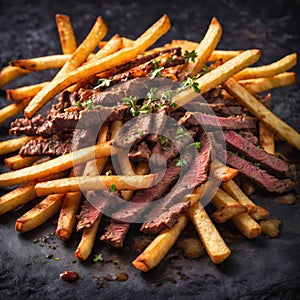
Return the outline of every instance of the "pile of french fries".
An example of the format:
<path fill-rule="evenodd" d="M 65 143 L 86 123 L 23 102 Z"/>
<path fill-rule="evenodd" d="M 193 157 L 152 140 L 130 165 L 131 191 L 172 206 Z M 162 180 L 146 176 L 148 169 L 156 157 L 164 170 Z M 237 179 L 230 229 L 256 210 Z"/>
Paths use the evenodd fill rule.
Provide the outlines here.
<path fill-rule="evenodd" d="M 193 77 L 199 73 L 208 62 L 221 62 L 213 69 L 196 80 L 202 94 L 220 86 L 229 97 L 233 96 L 259 120 L 260 143 L 268 153 L 275 154 L 275 137 L 285 140 L 300 151 L 300 134 L 276 116 L 256 99 L 256 94 L 279 87 L 295 84 L 296 80 L 295 73 L 287 71 L 296 65 L 296 54 L 291 54 L 271 64 L 257 67 L 248 67 L 260 58 L 261 51 L 256 49 L 235 51 L 231 50 L 215 50 L 222 35 L 222 28 L 217 19 L 213 18 L 203 39 L 198 43 L 185 40 L 174 40 L 162 47 L 146 50 L 170 29 L 170 22 L 166 14 L 162 17 L 134 41 L 116 34 L 108 41 L 103 41 L 108 29 L 102 18 L 98 18 L 90 32 L 82 43 L 78 46 L 70 18 L 64 15 L 56 15 L 56 21 L 62 50 L 62 54 L 13 61 L 0 72 L 0 88 L 20 76 L 46 69 L 56 68 L 60 69 L 52 81 L 6 90 L 8 105 L 0 110 L 0 123 L 22 112 L 30 119 L 48 102 L 64 90 L 75 91 L 94 76 L 104 77 L 108 70 L 125 63 L 141 54 L 146 54 L 174 47 L 181 47 L 183 52 L 195 50 L 197 54 L 196 59 L 185 64 L 182 73 Z M 0 216 L 39 197 L 45 196 L 37 205 L 16 220 L 15 228 L 19 232 L 26 232 L 36 228 L 59 213 L 56 233 L 59 238 L 65 241 L 69 239 L 76 224 L 76 216 L 82 200 L 82 185 L 88 192 L 98 188 L 107 189 L 113 185 L 121 191 L 124 199 L 130 200 L 135 190 L 148 188 L 156 178 L 156 174 L 149 174 L 149 166 L 141 163 L 134 169 L 121 151 L 113 146 L 112 142 L 118 131 L 123 125 L 122 121 L 114 121 L 111 128 L 103 125 L 99 133 L 97 144 L 53 159 L 41 161 L 40 157 L 23 158 L 18 155 L 5 158 L 4 162 L 11 171 L 0 175 L 0 188 L 4 189 L 10 186 L 19 186 L 0 197 Z M 222 223 L 230 220 L 246 238 L 252 239 L 261 234 L 262 230 L 259 221 L 269 216 L 269 212 L 252 201 L 234 179 L 238 172 L 218 161 L 213 161 L 210 167 L 214 169 L 214 176 L 223 180 L 211 202 L 216 209 L 213 215 L 209 216 L 200 201 L 206 183 L 197 188 L 183 200 L 193 204 L 187 213 L 183 214 L 172 228 L 163 230 L 132 263 L 136 268 L 146 272 L 158 265 L 175 243 L 189 221 L 193 224 L 211 260 L 217 264 L 222 262 L 232 253 L 212 221 Z M 101 215 L 96 222 L 82 233 L 82 238 L 75 252 L 76 258 L 84 261 L 90 256 L 98 231 Z M 0 155 L 17 152 L 32 137 L 19 137 L 0 143 Z M 111 155 L 117 155 L 122 171 L 122 175 L 101 176 Z M 195 93 L 189 88 L 175 95 L 173 100 L 179 105 L 183 105 L 194 99 Z M 108 129 L 111 133 L 111 141 L 105 140 Z M 99 46 L 100 50 L 93 52 Z"/>

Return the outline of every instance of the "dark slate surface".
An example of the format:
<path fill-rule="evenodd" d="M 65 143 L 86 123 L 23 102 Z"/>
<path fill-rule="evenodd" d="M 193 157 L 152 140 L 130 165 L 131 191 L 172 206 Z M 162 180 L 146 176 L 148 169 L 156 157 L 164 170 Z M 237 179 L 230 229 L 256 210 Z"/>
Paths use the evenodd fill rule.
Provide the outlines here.
<path fill-rule="evenodd" d="M 74 263 L 73 252 L 79 240 L 79 235 L 74 235 L 70 241 L 65 244 L 49 234 L 56 229 L 51 221 L 31 233 L 21 235 L 14 232 L 14 221 L 35 204 L 29 204 L 0 218 L 0 299 L 97 299 L 142 299 L 172 298 L 184 299 L 299 299 L 300 295 L 300 242 L 300 205 L 284 206 L 273 203 L 274 195 L 259 194 L 254 197 L 257 202 L 270 210 L 272 216 L 282 219 L 283 223 L 281 235 L 276 239 L 267 239 L 262 236 L 252 241 L 241 239 L 232 241 L 229 245 L 232 251 L 231 257 L 219 266 L 214 265 L 208 257 L 195 260 L 185 260 L 174 249 L 156 269 L 146 274 L 141 273 L 132 267 L 131 262 L 138 254 L 130 249 L 130 245 L 136 234 L 132 231 L 123 251 L 109 249 L 98 241 L 93 253 L 102 253 L 105 259 L 120 259 L 118 266 L 110 262 L 104 263 L 93 263 L 91 259 L 84 263 Z M 300 1 L 236 1 L 232 0 L 222 1 L 91 1 L 87 3 L 79 1 L 8 1 L 0 0 L 0 59 L 1 67 L 5 66 L 9 60 L 58 53 L 60 49 L 54 18 L 55 13 L 69 14 L 72 18 L 78 40 L 81 41 L 90 29 L 97 15 L 102 15 L 109 27 L 109 37 L 117 32 L 133 39 L 165 12 L 170 16 L 173 26 L 167 36 L 162 39 L 160 44 L 174 38 L 200 40 L 205 32 L 212 16 L 218 17 L 223 26 L 224 32 L 219 48 L 229 49 L 258 48 L 263 50 L 262 63 L 268 63 L 294 51 L 299 51 L 300 40 L 299 29 Z M 279 89 L 273 93 L 272 110 L 300 132 L 299 101 L 300 94 L 299 86 Z M 12 87 L 35 83 L 48 78 L 55 73 L 47 71 L 21 78 L 8 85 Z M 68 269 L 76 270 L 82 278 L 78 281 L 70 284 L 59 279 L 60 272 Z M 130 278 L 125 282 L 110 281 L 103 285 L 100 276 L 114 275 L 119 272 L 126 272 Z M 281 149 L 299 161 L 299 153 L 284 145 L 279 145 Z M 9 122 L 0 125 L 1 139 L 5 139 Z M 33 243 L 33 239 L 49 235 L 48 243 Z M 52 254 L 62 260 L 45 259 L 47 254 Z M 1 97 L 1 106 L 7 102 Z M 300 71 L 299 66 L 295 70 L 299 75 Z"/>

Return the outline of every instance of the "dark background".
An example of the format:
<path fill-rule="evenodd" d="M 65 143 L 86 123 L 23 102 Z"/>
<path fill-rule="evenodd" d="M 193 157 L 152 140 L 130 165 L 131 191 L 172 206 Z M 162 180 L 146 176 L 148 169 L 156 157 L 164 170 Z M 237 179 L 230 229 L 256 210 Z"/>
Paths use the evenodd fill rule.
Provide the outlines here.
<path fill-rule="evenodd" d="M 48 235 L 56 229 L 51 221 L 31 233 L 21 235 L 14 232 L 14 221 L 31 207 L 33 203 L 0 217 L 0 299 L 84 299 L 88 297 L 108 299 L 155 299 L 160 297 L 182 299 L 295 299 L 300 297 L 300 272 L 299 268 L 300 236 L 299 203 L 293 206 L 282 206 L 273 202 L 275 195 L 258 194 L 253 196 L 257 203 L 269 209 L 272 216 L 280 218 L 283 222 L 281 235 L 276 239 L 268 239 L 262 236 L 252 241 L 244 239 L 234 240 L 229 243 L 232 253 L 231 257 L 219 266 L 214 265 L 208 257 L 195 260 L 187 260 L 178 255 L 177 251 L 173 250 L 156 269 L 146 274 L 139 272 L 131 265 L 131 261 L 139 254 L 130 248 L 135 235 L 133 231 L 126 242 L 125 249 L 120 251 L 112 250 L 97 241 L 93 254 L 102 252 L 105 259 L 118 258 L 120 263 L 93 263 L 91 259 L 84 263 L 74 263 L 73 253 L 81 236 L 75 234 L 69 242 L 65 243 L 50 235 L 47 243 L 33 243 L 34 239 Z M 299 51 L 300 41 L 300 4 L 297 0 L 281 1 L 240 1 L 236 0 L 220 1 L 91 1 L 86 3 L 82 1 L 6 1 L 0 0 L 0 63 L 3 68 L 11 59 L 26 58 L 61 53 L 55 22 L 55 13 L 70 14 L 79 43 L 86 36 L 98 15 L 103 17 L 109 29 L 107 38 L 116 33 L 134 39 L 162 15 L 167 12 L 172 22 L 172 30 L 157 43 L 162 44 L 174 38 L 200 41 L 206 31 L 212 17 L 216 15 L 223 27 L 223 35 L 218 49 L 236 49 L 259 48 L 264 51 L 259 64 L 272 62 L 290 53 Z M 300 132 L 300 97 L 299 85 L 280 89 L 273 92 L 272 110 Z M 52 70 L 33 74 L 20 78 L 7 86 L 14 87 L 35 83 L 51 78 L 56 72 Z M 80 280 L 72 284 L 61 281 L 59 277 L 60 272 L 69 269 L 77 271 L 81 276 Z M 101 288 L 102 276 L 113 275 L 119 272 L 125 272 L 130 276 L 127 282 L 108 281 L 106 286 Z M 281 143 L 278 148 L 299 162 L 299 153 Z M 5 139 L 9 122 L 0 125 L 1 139 Z M 62 260 L 45 259 L 47 254 L 52 254 Z M 0 104 L 4 106 L 7 102 L 2 96 Z M 299 64 L 294 70 L 299 74 L 300 70 Z"/>

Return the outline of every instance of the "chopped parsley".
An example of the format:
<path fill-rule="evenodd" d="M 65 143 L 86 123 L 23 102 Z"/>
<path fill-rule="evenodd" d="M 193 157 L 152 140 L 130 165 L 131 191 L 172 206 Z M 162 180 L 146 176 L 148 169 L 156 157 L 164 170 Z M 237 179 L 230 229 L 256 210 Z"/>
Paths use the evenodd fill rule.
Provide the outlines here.
<path fill-rule="evenodd" d="M 144 114 L 148 114 L 152 112 L 152 109 L 149 102 L 145 104 L 137 111 L 140 113 Z"/>
<path fill-rule="evenodd" d="M 175 166 L 180 167 L 186 166 L 188 164 L 186 160 L 184 159 L 180 159 L 176 161 Z"/>
<path fill-rule="evenodd" d="M 173 62 L 173 58 L 171 57 L 170 56 L 167 60 L 168 65 L 169 64 L 172 64 Z"/>
<path fill-rule="evenodd" d="M 166 91 L 160 95 L 161 100 L 165 103 L 166 102 L 171 102 L 173 97 L 176 93 L 176 92 L 172 90 L 168 90 Z"/>
<path fill-rule="evenodd" d="M 183 127 L 178 127 L 176 131 L 176 140 L 184 138 L 188 136 L 188 135 L 187 131 L 182 128 Z"/>
<path fill-rule="evenodd" d="M 193 88 L 195 92 L 200 93 L 199 85 L 198 82 L 194 81 L 196 80 L 196 78 L 192 78 L 188 77 L 186 80 L 181 83 L 179 90 L 180 91 L 184 90 L 190 87 L 191 88 Z"/>
<path fill-rule="evenodd" d="M 152 102 L 153 101 L 158 100 L 158 98 L 156 94 L 158 89 L 155 87 L 151 88 L 150 89 L 147 93 L 146 97 Z"/>
<path fill-rule="evenodd" d="M 85 101 L 85 105 L 87 110 L 92 110 L 93 106 L 93 102 L 92 99 L 89 99 Z"/>
<path fill-rule="evenodd" d="M 99 262 L 97 261 L 103 262 L 104 260 L 103 256 L 100 252 L 99 254 L 95 254 L 93 258 L 93 262 Z"/>
<path fill-rule="evenodd" d="M 113 175 L 112 174 L 112 170 L 108 170 L 105 174 L 107 176 Z"/>
<path fill-rule="evenodd" d="M 150 79 L 152 79 L 156 77 L 159 78 L 162 76 L 162 71 L 164 68 L 163 66 L 159 67 L 160 60 L 152 60 L 153 66 L 153 70 L 149 73 L 150 77 Z"/>
<path fill-rule="evenodd" d="M 133 116 L 137 116 L 138 114 L 138 110 L 136 106 L 137 98 L 132 96 L 128 97 L 126 97 L 122 99 L 123 102 L 130 107 L 130 111 L 132 115 Z"/>
<path fill-rule="evenodd" d="M 193 50 L 190 52 L 186 50 L 184 54 L 184 55 L 186 62 L 190 61 L 195 62 L 195 58 L 197 57 L 197 54 L 195 50 Z"/>
<path fill-rule="evenodd" d="M 116 192 L 117 190 L 117 188 L 115 184 L 112 184 L 110 188 L 109 187 L 109 192 Z"/>
<path fill-rule="evenodd" d="M 207 73 L 210 71 L 209 67 L 206 65 L 205 65 L 196 77 L 197 78 L 198 78 Z"/>
<path fill-rule="evenodd" d="M 195 142 L 193 143 L 192 143 L 186 146 L 186 149 L 188 149 L 192 147 L 195 147 L 196 149 L 200 149 L 201 145 L 201 142 Z"/>
<path fill-rule="evenodd" d="M 161 135 L 159 136 L 159 140 L 160 144 L 164 147 L 162 147 L 165 152 L 169 147 L 168 146 L 169 139 L 168 138 L 168 137 Z"/>
<path fill-rule="evenodd" d="M 100 88 L 103 87 L 109 87 L 111 83 L 112 80 L 107 78 L 102 78 L 98 80 L 97 85 L 94 89 Z"/>
<path fill-rule="evenodd" d="M 80 101 L 77 101 L 76 104 L 77 107 L 82 108 L 82 105 Z"/>

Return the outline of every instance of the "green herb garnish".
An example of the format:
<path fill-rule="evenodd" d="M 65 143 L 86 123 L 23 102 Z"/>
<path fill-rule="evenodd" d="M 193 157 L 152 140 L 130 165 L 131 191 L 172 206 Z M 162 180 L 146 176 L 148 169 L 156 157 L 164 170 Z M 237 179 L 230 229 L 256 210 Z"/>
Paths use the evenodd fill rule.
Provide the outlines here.
<path fill-rule="evenodd" d="M 112 171 L 110 170 L 109 170 L 104 174 L 107 176 L 108 176 L 112 175 Z"/>
<path fill-rule="evenodd" d="M 195 62 L 195 58 L 197 57 L 197 54 L 195 50 L 193 50 L 190 52 L 186 50 L 184 54 L 184 55 L 186 62 L 190 61 Z"/>
<path fill-rule="evenodd" d="M 109 192 L 116 192 L 117 190 L 117 188 L 115 184 L 112 184 L 110 188 L 109 187 Z"/>
<path fill-rule="evenodd" d="M 184 159 L 180 159 L 176 161 L 175 166 L 180 167 L 186 166 L 188 164 L 186 160 Z"/>
<path fill-rule="evenodd" d="M 100 88 L 103 87 L 109 87 L 111 83 L 112 80 L 107 78 L 102 78 L 98 80 L 97 85 L 94 89 Z"/>
<path fill-rule="evenodd" d="M 185 81 L 182 82 L 179 89 L 177 90 L 181 91 L 184 90 L 189 87 L 194 89 L 195 92 L 200 93 L 199 85 L 198 82 L 194 81 L 196 80 L 196 78 L 192 78 L 188 77 Z"/>
<path fill-rule="evenodd" d="M 201 142 L 195 142 L 193 143 L 192 143 L 186 146 L 186 149 L 188 149 L 192 147 L 195 147 L 196 149 L 200 149 L 201 145 Z"/>
<path fill-rule="evenodd" d="M 100 254 L 95 254 L 93 258 L 93 262 L 99 262 L 97 261 L 103 262 L 104 260 L 103 256 L 100 252 Z"/>
<path fill-rule="evenodd" d="M 82 108 L 82 105 L 80 101 L 77 101 L 76 104 L 77 107 Z"/>
<path fill-rule="evenodd" d="M 130 111 L 133 116 L 137 116 L 138 114 L 138 110 L 136 106 L 137 98 L 132 96 L 128 97 L 126 97 L 122 99 L 123 102 L 130 107 Z"/>
<path fill-rule="evenodd" d="M 156 94 L 156 93 L 158 89 L 155 87 L 151 88 L 150 89 L 147 93 L 146 98 L 148 98 L 151 102 L 158 99 L 157 95 Z"/>
<path fill-rule="evenodd" d="M 85 101 L 85 105 L 87 110 L 92 110 L 93 106 L 93 102 L 92 99 L 89 99 Z"/>
<path fill-rule="evenodd" d="M 188 135 L 187 131 L 182 128 L 183 127 L 178 127 L 176 131 L 176 140 L 184 138 L 188 136 Z"/>

